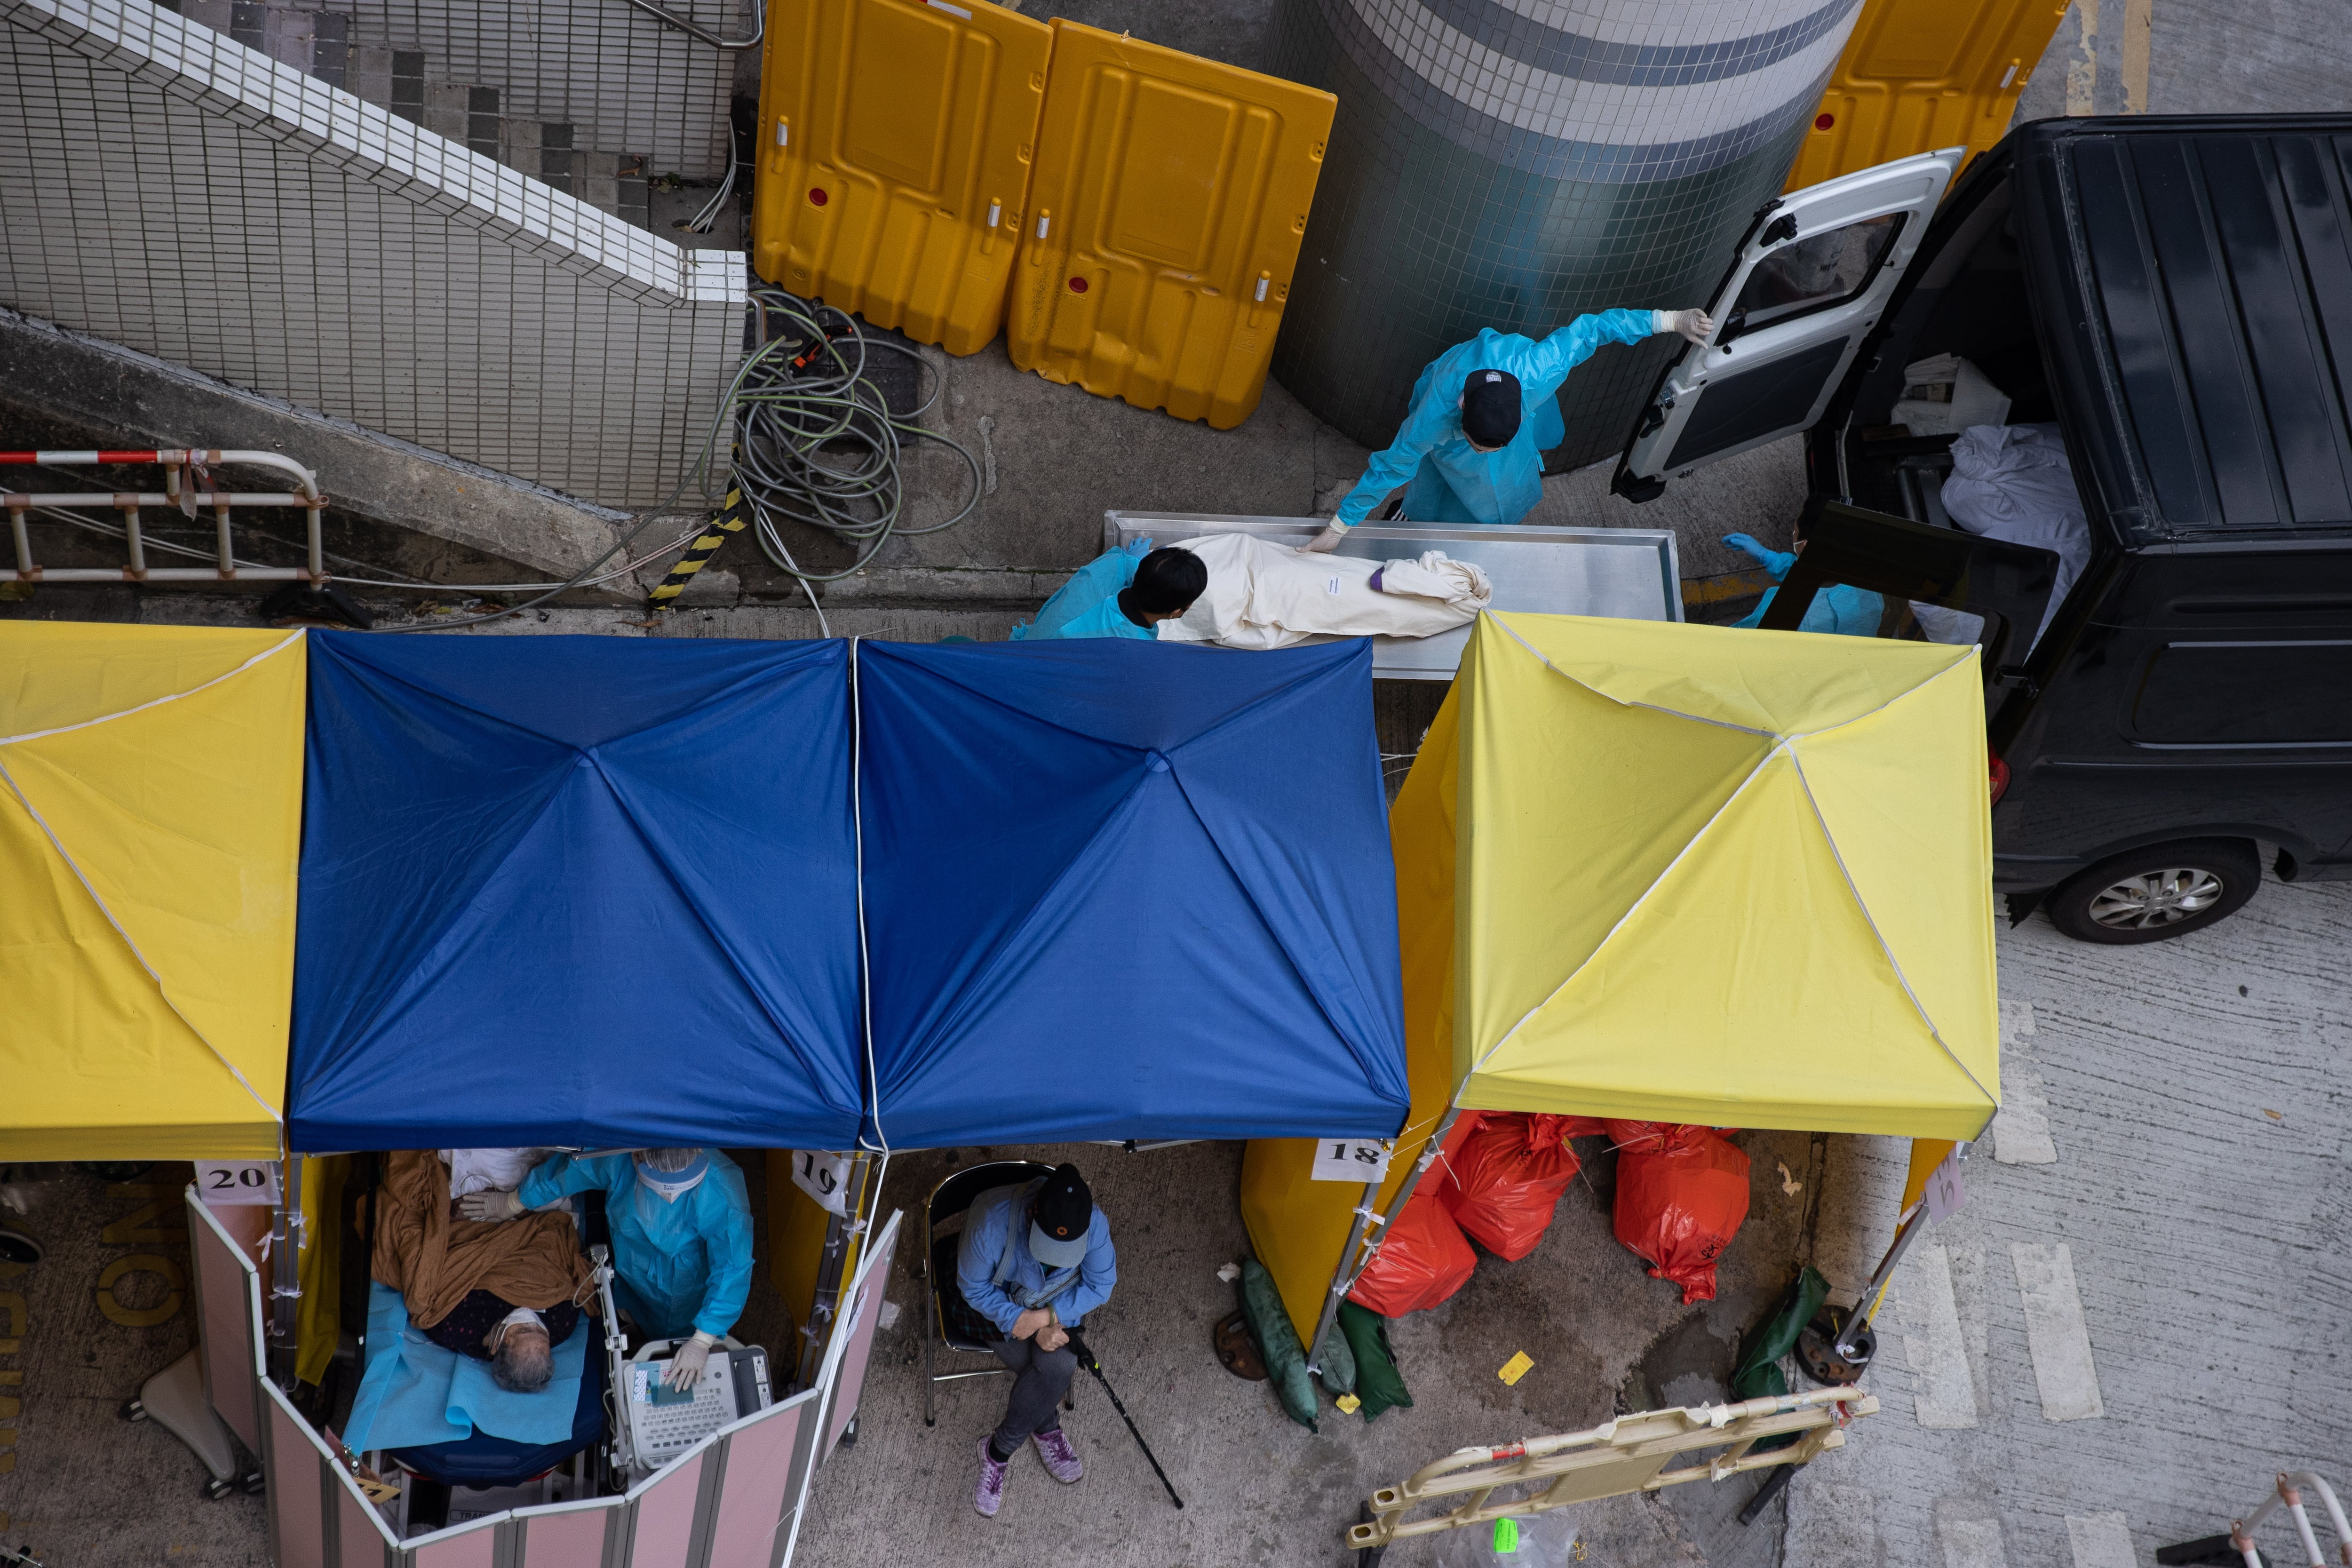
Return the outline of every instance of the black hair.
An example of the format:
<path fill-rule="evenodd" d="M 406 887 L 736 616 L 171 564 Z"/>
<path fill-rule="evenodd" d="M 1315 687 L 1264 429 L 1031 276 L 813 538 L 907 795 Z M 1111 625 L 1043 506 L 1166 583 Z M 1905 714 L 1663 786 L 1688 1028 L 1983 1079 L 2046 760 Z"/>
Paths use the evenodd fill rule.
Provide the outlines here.
<path fill-rule="evenodd" d="M 1198 555 L 1179 548 L 1169 547 L 1153 550 L 1139 563 L 1130 591 L 1132 607 L 1148 614 L 1181 614 L 1207 589 L 1207 569 Z"/>
<path fill-rule="evenodd" d="M 1507 445 L 1518 431 L 1523 411 L 1523 393 L 1517 379 L 1507 373 L 1484 368 L 1471 372 L 1465 381 L 1460 418 L 1465 435 L 1478 447 L 1492 448 Z"/>

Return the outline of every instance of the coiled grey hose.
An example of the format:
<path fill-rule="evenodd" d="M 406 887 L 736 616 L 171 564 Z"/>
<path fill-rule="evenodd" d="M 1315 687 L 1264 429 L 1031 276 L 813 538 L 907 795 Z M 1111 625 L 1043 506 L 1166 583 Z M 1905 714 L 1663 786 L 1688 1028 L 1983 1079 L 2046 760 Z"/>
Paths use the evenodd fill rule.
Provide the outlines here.
<path fill-rule="evenodd" d="M 772 563 L 806 585 L 839 580 L 865 569 L 891 536 L 940 532 L 975 512 L 982 496 L 982 467 L 966 447 L 919 421 L 938 404 L 943 384 L 909 414 L 893 415 L 881 390 L 867 374 L 869 352 L 902 353 L 920 367 L 926 363 L 911 347 L 866 335 L 853 317 L 831 306 L 804 300 L 772 286 L 751 290 L 761 346 L 746 365 L 734 400 L 739 410 L 733 478 L 750 508 L 758 542 Z M 971 494 L 962 506 L 944 521 L 919 528 L 907 525 L 903 465 L 909 441 L 932 440 L 954 451 L 971 471 Z M 799 567 L 780 529 L 790 521 L 824 531 L 853 547 L 856 559 L 837 572 L 815 573 Z M 772 342 L 772 320 L 782 320 L 784 334 Z"/>

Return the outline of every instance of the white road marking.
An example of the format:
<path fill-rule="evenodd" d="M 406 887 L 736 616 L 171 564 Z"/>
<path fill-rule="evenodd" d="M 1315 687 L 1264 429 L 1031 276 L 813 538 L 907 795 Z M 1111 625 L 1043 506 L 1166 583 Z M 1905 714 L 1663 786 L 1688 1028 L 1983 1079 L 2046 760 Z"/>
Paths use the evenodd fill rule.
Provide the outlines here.
<path fill-rule="evenodd" d="M 1943 1549 L 1946 1568 L 2008 1568 L 2000 1523 L 1996 1520 L 1947 1518 L 1937 1522 L 1937 1531 Z"/>
<path fill-rule="evenodd" d="M 2137 1568 L 2125 1514 L 2119 1511 L 2084 1516 L 2068 1515 L 2066 1521 L 2074 1568 Z"/>
<path fill-rule="evenodd" d="M 1937 1429 L 1973 1427 L 1978 1420 L 1973 1387 L 1959 1321 L 1948 1251 L 1942 1247 L 1922 1246 L 1907 1258 L 1898 1288 L 1905 1328 L 1905 1353 L 1911 1373 L 1915 1413 L 1920 1426 Z"/>
<path fill-rule="evenodd" d="M 2002 1062 L 2002 1103 L 1991 1125 L 1995 1159 L 2001 1163 L 2053 1164 L 2059 1159 L 2051 1132 L 2042 1082 L 2036 1071 L 2020 1057 L 2009 1056 Z"/>
<path fill-rule="evenodd" d="M 2028 1340 L 2045 1419 L 2057 1422 L 2104 1417 L 2105 1412 L 2068 1245 L 2011 1244 L 2011 1250 L 2026 1322 Z"/>

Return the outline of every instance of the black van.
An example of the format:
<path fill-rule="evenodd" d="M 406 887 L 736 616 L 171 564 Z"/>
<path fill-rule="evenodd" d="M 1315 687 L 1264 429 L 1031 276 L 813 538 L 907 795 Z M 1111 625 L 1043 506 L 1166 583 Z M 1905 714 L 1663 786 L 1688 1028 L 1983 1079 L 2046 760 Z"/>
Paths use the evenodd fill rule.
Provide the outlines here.
<path fill-rule="evenodd" d="M 2352 879 L 2352 116 L 2052 120 L 2019 128 L 1944 192 L 1962 151 L 1924 154 L 1789 195 L 1758 214 L 1712 306 L 1717 336 L 1668 367 L 1620 463 L 1612 488 L 1638 501 L 1700 465 L 1807 428 L 1810 489 L 1802 552 L 1761 624 L 1795 628 L 1819 591 L 1839 583 L 1881 595 L 1880 635 L 1979 642 L 1987 679 L 1995 881 L 2017 920 L 2039 906 L 2070 936 L 2113 944 L 2174 937 L 2224 918 L 2255 893 L 2264 845 L 2284 880 Z M 1944 506 L 1955 433 L 1914 430 L 1895 406 L 1931 427 L 1987 384 L 2010 402 L 2000 425 L 2056 426 L 2087 525 L 2087 559 L 2053 610 L 2061 558 L 2051 550 L 1962 531 Z M 1977 371 L 1975 387 L 1906 385 L 1906 372 L 1955 354 Z"/>

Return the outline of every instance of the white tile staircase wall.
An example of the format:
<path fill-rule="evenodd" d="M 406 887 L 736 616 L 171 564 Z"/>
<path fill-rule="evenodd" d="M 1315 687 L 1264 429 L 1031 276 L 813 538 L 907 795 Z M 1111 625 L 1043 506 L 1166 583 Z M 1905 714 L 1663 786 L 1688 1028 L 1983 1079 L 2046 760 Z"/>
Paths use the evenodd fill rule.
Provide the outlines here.
<path fill-rule="evenodd" d="M 714 181 L 725 172 L 730 88 L 739 57 L 701 43 L 623 0 L 539 0 L 529 5 L 455 0 L 163 0 L 168 8 L 410 121 L 646 227 L 649 224 L 647 180 L 666 174 Z M 748 37 L 751 0 L 665 0 L 665 7 L 720 36 Z"/>
<path fill-rule="evenodd" d="M 145 0 L 0 0 L 0 302 L 261 392 L 609 506 L 641 507 L 661 500 L 698 447 L 740 351 L 745 292 L 740 254 L 685 249 Z"/>

